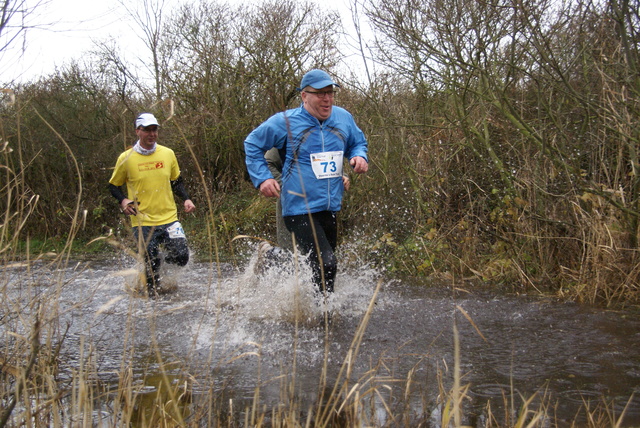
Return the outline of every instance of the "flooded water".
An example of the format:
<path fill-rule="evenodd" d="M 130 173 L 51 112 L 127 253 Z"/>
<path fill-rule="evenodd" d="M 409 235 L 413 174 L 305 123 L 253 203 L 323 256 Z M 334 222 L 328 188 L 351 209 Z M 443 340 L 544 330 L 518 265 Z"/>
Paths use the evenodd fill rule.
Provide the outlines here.
<path fill-rule="evenodd" d="M 27 267 L 19 265 L 4 268 L 5 300 L 15 307 L 37 295 L 58 301 L 55 316 L 65 334 L 62 356 L 67 367 L 78 366 L 88 354 L 103 383 L 117 383 L 122 366 L 130 366 L 138 380 L 151 379 L 161 363 L 175 362 L 187 367 L 195 380 L 191 386 L 194 396 L 211 385 L 198 379 L 212 379 L 239 410 L 250 404 L 259 385 L 260 403 L 268 408 L 280 404 L 283 392 L 291 382 L 301 409 L 308 408 L 333 387 L 376 288 L 382 284 L 351 367 L 351 384 L 364 379 L 388 393 L 374 411 L 378 425 L 390 425 L 394 405 L 405 406 L 416 422 L 437 426 L 439 387 L 451 388 L 454 375 L 454 324 L 459 332 L 461 383 L 470 385 L 465 402 L 466 424 L 482 424 L 488 401 L 494 414 L 504 413 L 503 406 L 531 397 L 552 403 L 554 423 L 571 422 L 583 407 L 605 402 L 618 417 L 626 407 L 624 426 L 640 425 L 640 319 L 637 313 L 596 309 L 530 296 L 507 296 L 473 288 L 453 290 L 445 284 L 435 285 L 412 281 L 390 280 L 373 268 L 346 266 L 337 276 L 336 291 L 325 305 L 318 302 L 310 288 L 307 271 L 273 270 L 256 276 L 252 260 L 246 267 L 195 263 L 166 273 L 165 284 L 172 291 L 153 301 L 137 296 L 130 289 L 137 279 L 136 264 L 129 259 L 98 262 L 75 262 L 63 267 L 41 263 Z M 328 325 L 324 322 L 325 308 L 332 316 Z M 320 380 L 326 362 L 327 381 Z"/>

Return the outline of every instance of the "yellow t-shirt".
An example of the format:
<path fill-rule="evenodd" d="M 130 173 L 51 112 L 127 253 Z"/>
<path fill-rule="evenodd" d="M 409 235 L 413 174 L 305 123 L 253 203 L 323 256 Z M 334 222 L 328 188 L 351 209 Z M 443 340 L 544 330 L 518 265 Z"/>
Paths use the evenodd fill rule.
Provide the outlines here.
<path fill-rule="evenodd" d="M 131 216 L 132 226 L 156 226 L 170 223 L 178 220 L 176 206 L 170 181 L 176 180 L 181 175 L 174 151 L 157 143 L 155 152 L 150 155 L 142 155 L 130 149 L 122 153 L 118 159 L 111 178 L 109 182 L 116 186 L 123 186 L 126 182 L 129 199 L 136 201 L 138 208 L 138 215 Z"/>

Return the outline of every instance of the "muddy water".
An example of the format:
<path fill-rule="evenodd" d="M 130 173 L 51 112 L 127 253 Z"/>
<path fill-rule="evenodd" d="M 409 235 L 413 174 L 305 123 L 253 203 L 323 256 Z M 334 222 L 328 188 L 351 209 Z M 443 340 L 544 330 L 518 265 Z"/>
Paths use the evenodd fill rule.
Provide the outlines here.
<path fill-rule="evenodd" d="M 453 381 L 454 355 L 454 323 L 459 333 L 462 383 L 469 385 L 465 411 L 466 424 L 483 424 L 488 401 L 494 414 L 504 413 L 503 405 L 536 395 L 534 403 L 544 400 L 553 405 L 554 422 L 572 421 L 586 404 L 605 402 L 618 416 L 626 406 L 625 426 L 640 425 L 640 317 L 634 312 L 606 311 L 529 296 L 513 297 L 472 289 L 454 291 L 446 286 L 388 279 L 377 270 L 361 266 L 345 267 L 337 277 L 336 291 L 325 306 L 318 304 L 308 284 L 308 271 L 274 270 L 255 276 L 252 261 L 245 267 L 196 263 L 165 273 L 165 284 L 170 292 L 153 301 L 138 297 L 130 289 L 138 278 L 134 261 L 116 259 L 107 261 L 70 263 L 66 266 L 45 265 L 5 267 L 2 277 L 6 301 L 16 308 L 35 296 L 58 303 L 55 317 L 66 334 L 62 355 L 69 370 L 90 358 L 103 382 L 116 382 L 122 366 L 130 366 L 141 381 L 158 372 L 157 348 L 164 363 L 176 362 L 187 366 L 197 380 L 192 386 L 194 395 L 213 384 L 220 385 L 239 410 L 252 401 L 259 385 L 262 405 L 273 406 L 280 402 L 284 386 L 293 381 L 302 410 L 317 401 L 323 364 L 327 361 L 328 388 L 332 387 L 378 283 L 382 284 L 353 367 L 352 382 L 366 378 L 384 392 L 390 408 L 401 404 L 414 420 L 437 425 L 439 383 L 450 389 Z M 378 402 L 374 416 L 379 425 L 393 424 L 383 404 Z M 328 326 L 322 321 L 325 308 L 333 315 Z M 86 352 L 80 357 L 80 343 Z"/>

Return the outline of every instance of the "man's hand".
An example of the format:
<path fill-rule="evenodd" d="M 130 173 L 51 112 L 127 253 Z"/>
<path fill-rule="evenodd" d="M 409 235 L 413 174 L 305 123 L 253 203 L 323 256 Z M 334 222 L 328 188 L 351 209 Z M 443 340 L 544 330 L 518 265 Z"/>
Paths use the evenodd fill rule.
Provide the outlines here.
<path fill-rule="evenodd" d="M 192 201 L 189 199 L 184 201 L 184 209 L 186 213 L 190 213 L 195 211 L 196 208 Z"/>
<path fill-rule="evenodd" d="M 134 201 L 126 198 L 120 202 L 122 212 L 125 214 L 130 215 L 136 215 L 137 213 Z"/>
<path fill-rule="evenodd" d="M 343 175 L 342 177 L 344 189 L 346 191 L 348 191 L 350 187 L 350 179 L 347 175 Z"/>
<path fill-rule="evenodd" d="M 280 187 L 278 183 L 275 179 L 271 178 L 264 181 L 260 184 L 259 189 L 262 194 L 266 197 L 280 197 Z"/>
<path fill-rule="evenodd" d="M 351 158 L 349 162 L 355 172 L 359 174 L 366 173 L 368 170 L 368 164 L 366 160 L 362 157 L 358 156 L 354 156 L 356 157 Z"/>

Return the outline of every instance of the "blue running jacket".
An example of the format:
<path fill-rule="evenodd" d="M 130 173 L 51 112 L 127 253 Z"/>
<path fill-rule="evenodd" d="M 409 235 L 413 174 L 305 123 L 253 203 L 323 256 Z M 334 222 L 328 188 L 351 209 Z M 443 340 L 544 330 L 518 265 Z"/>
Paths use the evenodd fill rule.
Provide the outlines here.
<path fill-rule="evenodd" d="M 273 115 L 250 133 L 244 143 L 247 168 L 254 186 L 259 187 L 262 182 L 273 177 L 264 158 L 265 152 L 274 147 L 279 149 L 283 163 L 281 197 L 283 216 L 299 215 L 324 211 L 339 211 L 344 190 L 341 171 L 343 165 L 336 165 L 336 152 L 342 152 L 346 161 L 358 155 L 367 160 L 368 143 L 349 112 L 341 107 L 333 106 L 331 116 L 322 123 L 301 107 Z"/>

